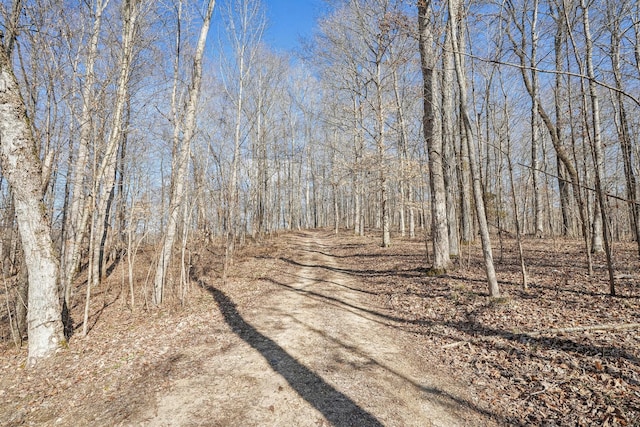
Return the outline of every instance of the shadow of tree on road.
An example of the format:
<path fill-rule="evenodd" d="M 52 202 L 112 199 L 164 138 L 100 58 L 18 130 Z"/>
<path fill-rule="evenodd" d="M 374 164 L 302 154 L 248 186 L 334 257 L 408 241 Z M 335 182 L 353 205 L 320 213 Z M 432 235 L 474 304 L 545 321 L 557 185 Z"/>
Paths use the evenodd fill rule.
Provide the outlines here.
<path fill-rule="evenodd" d="M 226 322 L 234 333 L 262 355 L 276 373 L 281 375 L 298 394 L 320 412 L 334 426 L 340 427 L 355 426 L 384 426 L 381 422 L 351 399 L 327 383 L 318 375 L 300 363 L 275 342 L 258 331 L 251 325 L 245 321 L 238 311 L 235 303 L 222 291 L 201 281 L 201 285 L 213 296 Z"/>

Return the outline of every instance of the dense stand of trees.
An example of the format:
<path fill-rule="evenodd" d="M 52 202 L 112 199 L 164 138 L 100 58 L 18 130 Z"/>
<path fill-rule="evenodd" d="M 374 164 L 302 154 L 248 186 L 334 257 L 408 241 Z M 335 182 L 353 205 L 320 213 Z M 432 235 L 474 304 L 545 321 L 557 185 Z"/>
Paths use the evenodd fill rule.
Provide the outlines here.
<path fill-rule="evenodd" d="M 636 240 L 640 255 L 640 206 L 637 201 L 640 58 L 640 4 L 629 0 L 564 2 L 556 0 L 493 2 L 381 0 L 329 1 L 313 35 L 298 54 L 278 52 L 262 42 L 266 23 L 264 5 L 250 0 L 191 1 L 104 0 L 61 2 L 46 0 L 7 0 L 0 3 L 2 47 L 0 54 L 0 225 L 0 266 L 7 281 L 7 317 L 16 343 L 29 336 L 31 363 L 53 352 L 62 341 L 62 323 L 70 327 L 67 312 L 83 295 L 85 334 L 92 292 L 114 262 L 126 263 L 130 307 L 161 304 L 169 296 L 184 300 L 188 291 L 190 254 L 202 243 L 224 241 L 225 275 L 238 244 L 283 230 L 322 227 L 351 230 L 356 235 L 379 232 L 382 246 L 391 246 L 393 235 L 429 239 L 433 271 L 446 271 L 465 244 L 479 238 L 482 244 L 490 296 L 499 295 L 491 248 L 491 233 L 511 233 L 517 237 L 526 288 L 526 255 L 520 244 L 522 235 L 574 237 L 584 240 L 585 266 L 592 271 L 592 252 L 605 252 L 609 263 L 611 295 L 615 293 L 613 261 L 617 241 Z M 143 275 L 134 267 L 139 247 L 152 248 L 153 263 Z"/>

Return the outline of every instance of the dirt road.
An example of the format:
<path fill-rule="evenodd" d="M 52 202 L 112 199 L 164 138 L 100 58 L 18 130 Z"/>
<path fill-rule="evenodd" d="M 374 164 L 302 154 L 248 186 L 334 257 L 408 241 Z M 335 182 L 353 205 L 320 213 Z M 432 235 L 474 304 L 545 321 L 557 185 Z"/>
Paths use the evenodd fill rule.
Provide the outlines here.
<path fill-rule="evenodd" d="M 374 301 L 378 300 L 358 281 L 358 276 L 341 264 L 341 258 L 333 255 L 330 239 L 319 232 L 287 236 L 287 253 L 267 262 L 266 270 L 259 273 L 266 292 L 262 292 L 248 309 L 239 308 L 230 293 L 203 282 L 225 319 L 220 329 L 233 337 L 223 351 L 211 355 L 206 346 L 189 349 L 190 354 L 198 353 L 203 357 L 196 376 L 176 382 L 169 392 L 157 397 L 155 407 L 140 416 L 140 423 L 149 426 L 389 426 L 440 426 L 493 425 L 493 422 L 472 408 L 471 399 L 459 385 L 451 383 L 436 365 L 426 363 L 410 333 L 404 331 Z"/>

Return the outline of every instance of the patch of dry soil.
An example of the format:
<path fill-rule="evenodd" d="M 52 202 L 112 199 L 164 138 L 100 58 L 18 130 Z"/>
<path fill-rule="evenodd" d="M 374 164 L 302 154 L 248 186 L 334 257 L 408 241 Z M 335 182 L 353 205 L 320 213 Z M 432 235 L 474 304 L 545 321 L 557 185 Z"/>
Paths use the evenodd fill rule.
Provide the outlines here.
<path fill-rule="evenodd" d="M 427 362 L 411 333 L 403 331 L 375 300 L 354 275 L 341 266 L 339 257 L 333 256 L 329 238 L 317 232 L 286 236 L 288 247 L 285 256 L 266 261 L 269 265 L 259 281 L 268 291 L 258 294 L 248 308 L 239 308 L 231 291 L 202 282 L 214 299 L 233 338 L 223 351 L 211 352 L 205 344 L 188 350 L 193 356 L 200 354 L 196 375 L 175 381 L 169 390 L 158 393 L 155 405 L 131 421 L 134 425 L 161 426 L 419 426 L 495 425 L 494 421 L 475 408 L 478 399 L 450 379 L 439 367 Z"/>

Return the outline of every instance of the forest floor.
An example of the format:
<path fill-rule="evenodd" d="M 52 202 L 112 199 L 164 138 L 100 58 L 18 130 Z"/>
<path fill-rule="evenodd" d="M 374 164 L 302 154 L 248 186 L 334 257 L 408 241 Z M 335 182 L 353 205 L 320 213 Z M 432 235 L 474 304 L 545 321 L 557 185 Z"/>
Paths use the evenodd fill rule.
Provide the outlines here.
<path fill-rule="evenodd" d="M 84 297 L 79 294 L 71 313 L 77 328 L 67 348 L 35 369 L 25 369 L 26 349 L 15 347 L 4 329 L 0 346 L 0 426 L 42 425 L 242 426 L 345 426 L 640 425 L 640 328 L 624 327 L 640 321 L 640 263 L 632 245 L 616 244 L 617 297 L 609 297 L 604 261 L 596 256 L 594 274 L 588 277 L 579 241 L 526 239 L 525 254 L 531 283 L 529 291 L 522 290 L 514 240 L 494 241 L 494 253 L 502 297 L 488 298 L 479 248 L 469 245 L 448 275 L 432 277 L 426 268 L 425 242 L 397 239 L 391 248 L 380 248 L 376 237 L 337 236 L 324 230 L 285 234 L 250 244 L 239 250 L 226 283 L 220 281 L 220 250 L 204 247 L 194 259 L 191 285 L 181 303 L 169 302 L 162 309 L 144 308 L 145 285 L 136 290 L 137 305 L 132 310 L 126 290 L 124 265 L 117 266 L 93 298 L 88 336 L 80 337 Z M 177 301 L 178 286 L 170 287 L 168 301 Z M 605 330 L 579 328 L 605 325 Z M 147 266 L 138 271 L 144 278 Z M 575 331 L 553 330 L 574 327 Z"/>

